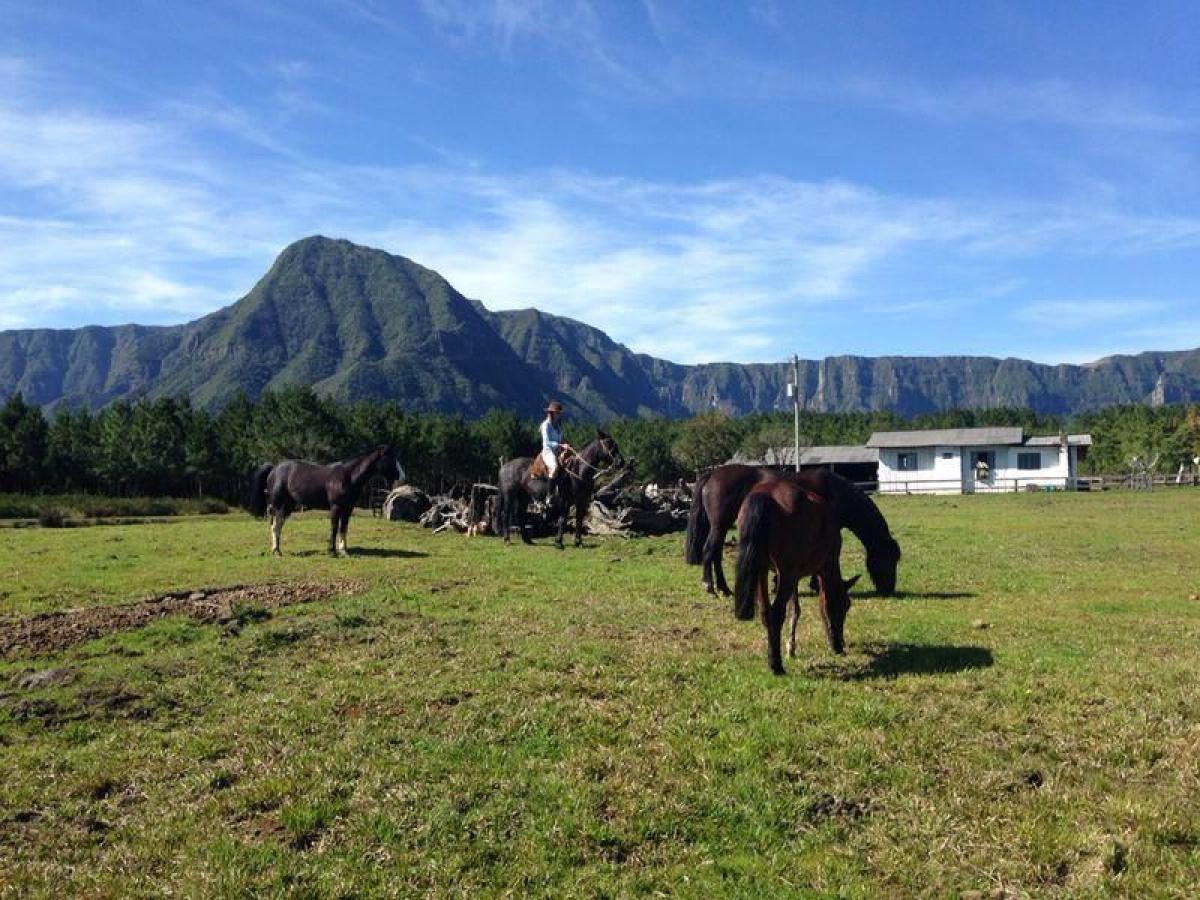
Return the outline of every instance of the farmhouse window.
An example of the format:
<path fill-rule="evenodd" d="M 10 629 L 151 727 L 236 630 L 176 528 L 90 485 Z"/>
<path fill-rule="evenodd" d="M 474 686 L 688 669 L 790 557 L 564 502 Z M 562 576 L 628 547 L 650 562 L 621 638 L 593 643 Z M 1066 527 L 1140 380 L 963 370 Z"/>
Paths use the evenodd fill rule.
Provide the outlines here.
<path fill-rule="evenodd" d="M 1022 452 L 1018 454 L 1018 470 L 1037 470 L 1041 469 L 1041 456 L 1040 452 Z"/>
<path fill-rule="evenodd" d="M 950 460 L 954 459 L 955 454 L 951 451 L 946 451 L 941 454 L 941 458 L 944 460 Z"/>
<path fill-rule="evenodd" d="M 897 471 L 916 471 L 918 468 L 918 454 L 914 452 L 903 452 L 897 454 Z"/>

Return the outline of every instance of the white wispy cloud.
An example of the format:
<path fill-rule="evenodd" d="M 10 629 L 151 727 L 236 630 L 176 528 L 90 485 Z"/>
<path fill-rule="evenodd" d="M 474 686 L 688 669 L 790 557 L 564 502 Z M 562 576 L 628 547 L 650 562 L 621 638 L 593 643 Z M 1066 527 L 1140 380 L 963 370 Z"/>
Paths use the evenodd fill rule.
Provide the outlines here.
<path fill-rule="evenodd" d="M 1074 329 L 1089 329 L 1116 322 L 1143 320 L 1169 309 L 1176 304 L 1163 300 L 1130 297 L 1121 299 L 1110 299 L 1096 298 L 1042 301 L 1024 305 L 1014 314 L 1018 320 L 1067 330 Z"/>
<path fill-rule="evenodd" d="M 286 243 L 313 232 L 341 236 L 400 253 L 442 272 L 457 288 L 495 308 L 533 306 L 593 323 L 635 349 L 681 360 L 760 360 L 795 349 L 813 356 L 833 350 L 808 326 L 809 312 L 865 303 L 865 283 L 877 291 L 888 265 L 971 272 L 1005 259 L 1149 253 L 1200 247 L 1200 219 L 1130 215 L 1106 206 L 1021 203 L 982 206 L 954 199 L 890 194 L 856 183 L 755 176 L 683 182 L 607 177 L 567 170 L 502 172 L 452 158 L 427 166 L 358 166 L 305 157 L 255 117 L 212 93 L 165 103 L 151 115 L 135 118 L 76 106 L 42 95 L 30 83 L 0 90 L 0 132 L 15 139 L 0 142 L 0 193 L 11 199 L 0 219 L 0 323 L 10 327 L 120 320 L 182 321 L 224 305 L 246 291 Z M 952 297 L 934 275 L 908 288 L 908 312 L 933 318 L 962 308 L 963 301 L 911 297 L 925 283 L 931 296 Z M 1023 314 L 1030 321 L 1070 312 L 1030 303 Z M 253 151 L 249 157 L 224 152 L 233 143 Z M 1020 283 L 1011 272 L 995 284 Z"/>
<path fill-rule="evenodd" d="M 992 120 L 1055 124 L 1082 128 L 1177 133 L 1193 132 L 1200 128 L 1200 117 L 1195 110 L 1170 110 L 1159 108 L 1153 100 L 1128 87 L 1105 90 L 1083 87 L 1065 79 L 1037 79 L 1024 81 L 1000 78 L 965 79 L 932 85 L 911 80 L 853 77 L 825 84 L 824 88 L 865 103 L 916 116 L 950 120 Z"/>

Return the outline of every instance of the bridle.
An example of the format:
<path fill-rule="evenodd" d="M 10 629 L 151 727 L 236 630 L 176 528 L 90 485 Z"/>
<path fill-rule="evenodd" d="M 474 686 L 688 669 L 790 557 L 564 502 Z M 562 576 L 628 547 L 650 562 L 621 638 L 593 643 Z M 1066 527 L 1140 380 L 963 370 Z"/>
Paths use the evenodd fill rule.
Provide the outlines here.
<path fill-rule="evenodd" d="M 576 460 L 582 465 L 592 470 L 595 478 L 612 470 L 617 467 L 615 462 L 603 468 L 600 468 L 587 461 L 582 455 L 582 453 L 577 452 L 568 460 L 564 461 L 564 467 L 568 466 L 571 460 Z M 607 456 L 612 460 L 614 456 L 611 438 L 604 438 L 600 440 L 601 446 Z M 572 473 L 568 467 L 567 472 L 577 479 L 583 476 Z"/>

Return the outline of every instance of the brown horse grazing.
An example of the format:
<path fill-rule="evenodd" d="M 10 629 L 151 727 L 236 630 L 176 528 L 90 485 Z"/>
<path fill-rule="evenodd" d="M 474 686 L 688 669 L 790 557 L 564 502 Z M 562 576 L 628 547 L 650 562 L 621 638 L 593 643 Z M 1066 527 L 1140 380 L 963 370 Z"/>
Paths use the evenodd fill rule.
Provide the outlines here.
<path fill-rule="evenodd" d="M 767 631 L 769 668 L 776 674 L 784 674 L 781 651 L 781 633 L 789 601 L 794 605 L 789 654 L 795 656 L 795 630 L 799 615 L 798 586 L 802 577 L 815 575 L 818 582 L 821 612 L 831 649 L 840 654 L 844 652 L 844 624 L 850 605 L 849 589 L 859 577 L 843 582 L 839 562 L 841 544 L 840 525 L 834 502 L 787 479 L 759 483 L 749 492 L 738 513 L 739 546 L 734 596 L 734 615 L 740 620 L 751 620 L 757 604 Z M 775 596 L 769 603 L 767 595 L 767 572 L 770 567 L 776 575 Z"/>
<path fill-rule="evenodd" d="M 816 470 L 782 473 L 766 467 L 730 464 L 717 467 L 698 481 L 694 490 L 685 539 L 685 560 L 690 564 L 703 564 L 703 586 L 709 593 L 730 593 L 723 571 L 721 556 L 727 533 L 733 525 L 743 500 L 756 484 L 785 478 L 836 503 L 841 528 L 849 529 L 862 543 L 866 552 L 867 570 L 880 595 L 889 596 L 895 592 L 900 549 L 890 532 L 887 522 L 871 498 L 848 479 L 826 470 Z"/>

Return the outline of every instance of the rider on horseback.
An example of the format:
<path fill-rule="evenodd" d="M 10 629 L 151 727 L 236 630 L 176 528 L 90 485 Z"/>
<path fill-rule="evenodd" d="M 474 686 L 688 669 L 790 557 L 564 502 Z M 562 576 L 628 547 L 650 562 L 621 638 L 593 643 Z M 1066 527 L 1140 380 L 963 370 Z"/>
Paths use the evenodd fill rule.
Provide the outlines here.
<path fill-rule="evenodd" d="M 545 409 L 547 416 L 540 426 L 540 432 L 542 440 L 541 458 L 546 467 L 551 485 L 557 485 L 561 478 L 562 467 L 560 457 L 564 451 L 569 454 L 574 452 L 573 448 L 562 439 L 561 420 L 565 412 L 562 405 L 559 401 L 551 401 Z"/>

